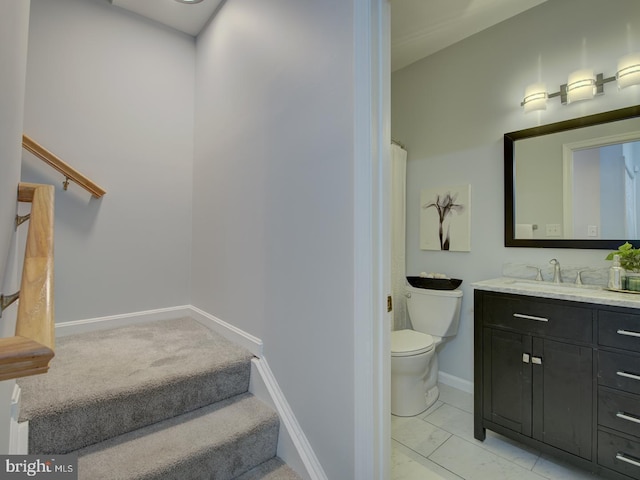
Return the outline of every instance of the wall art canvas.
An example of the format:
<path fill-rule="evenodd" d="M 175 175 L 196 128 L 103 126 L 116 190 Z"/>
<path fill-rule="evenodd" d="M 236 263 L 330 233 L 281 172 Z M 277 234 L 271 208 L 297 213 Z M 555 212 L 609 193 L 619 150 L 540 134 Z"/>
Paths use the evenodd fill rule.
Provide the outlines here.
<path fill-rule="evenodd" d="M 471 198 L 471 185 L 455 186 L 421 189 L 420 204 L 420 248 L 423 250 L 470 251 L 470 220 Z"/>

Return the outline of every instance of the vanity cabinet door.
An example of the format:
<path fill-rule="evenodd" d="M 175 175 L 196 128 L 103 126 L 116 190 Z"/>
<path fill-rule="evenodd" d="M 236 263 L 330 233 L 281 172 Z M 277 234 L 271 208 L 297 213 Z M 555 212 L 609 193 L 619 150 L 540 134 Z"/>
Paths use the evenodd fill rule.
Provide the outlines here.
<path fill-rule="evenodd" d="M 545 339 L 534 337 L 532 354 L 533 438 L 588 460 L 592 457 L 593 379 L 593 352 L 591 348 Z"/>
<path fill-rule="evenodd" d="M 593 405 L 592 396 L 593 380 L 592 369 L 593 353 L 591 348 L 579 346 L 518 333 L 489 328 L 484 328 L 484 377 L 483 392 L 484 419 L 586 459 L 590 461 L 592 454 L 592 427 Z"/>
<path fill-rule="evenodd" d="M 525 352 L 531 352 L 531 336 L 512 332 L 489 328 L 485 328 L 483 332 L 484 355 L 483 362 L 483 375 L 484 379 L 483 388 L 483 415 L 486 420 L 527 436 L 531 436 L 531 414 L 532 410 L 531 385 L 531 366 L 529 357 L 525 356 Z"/>
<path fill-rule="evenodd" d="M 476 370 L 476 380 L 482 384 L 476 391 L 482 399 L 477 402 L 484 424 L 476 422 L 475 429 L 476 438 L 483 439 L 482 427 L 498 426 L 589 462 L 594 456 L 593 448 L 595 407 L 594 402 L 594 354 L 592 340 L 594 309 L 567 302 L 526 298 L 505 294 L 476 292 L 476 312 L 482 312 L 476 318 L 476 345 L 481 354 L 475 358 L 483 366 Z"/>

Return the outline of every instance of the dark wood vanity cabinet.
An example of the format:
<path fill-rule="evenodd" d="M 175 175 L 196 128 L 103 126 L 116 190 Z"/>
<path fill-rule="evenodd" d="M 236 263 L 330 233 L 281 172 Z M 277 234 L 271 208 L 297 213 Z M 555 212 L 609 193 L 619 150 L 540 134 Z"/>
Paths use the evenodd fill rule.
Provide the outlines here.
<path fill-rule="evenodd" d="M 598 358 L 597 390 L 598 398 L 598 460 L 599 464 L 636 479 L 640 477 L 640 315 L 629 311 L 616 311 L 598 310 L 598 334 L 597 338 Z"/>
<path fill-rule="evenodd" d="M 477 440 L 485 440 L 485 429 L 492 430 L 548 453 L 556 455 L 606 477 L 616 479 L 640 478 L 640 310 L 487 291 L 475 290 L 475 392 L 474 433 Z"/>

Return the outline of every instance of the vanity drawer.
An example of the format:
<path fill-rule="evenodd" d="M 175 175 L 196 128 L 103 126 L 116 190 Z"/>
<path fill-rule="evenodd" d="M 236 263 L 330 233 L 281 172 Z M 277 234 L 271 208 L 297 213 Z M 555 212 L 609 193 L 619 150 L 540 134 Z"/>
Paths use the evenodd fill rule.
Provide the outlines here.
<path fill-rule="evenodd" d="M 483 314 L 484 324 L 488 326 L 495 326 L 513 329 L 530 334 L 556 337 L 591 343 L 592 339 L 592 309 L 572 305 L 559 301 L 543 301 L 509 295 L 485 294 L 483 305 Z"/>
<path fill-rule="evenodd" d="M 598 424 L 632 435 L 640 436 L 640 396 L 600 387 L 598 391 Z"/>
<path fill-rule="evenodd" d="M 598 384 L 636 394 L 640 394 L 640 357 L 627 354 L 599 351 L 598 356 Z"/>
<path fill-rule="evenodd" d="M 634 441 L 603 431 L 598 431 L 598 463 L 601 465 L 636 479 L 640 479 L 640 442 Z"/>
<path fill-rule="evenodd" d="M 639 352 L 640 352 L 640 315 L 632 313 L 623 313 L 604 310 L 598 311 L 598 344 L 608 346 Z"/>

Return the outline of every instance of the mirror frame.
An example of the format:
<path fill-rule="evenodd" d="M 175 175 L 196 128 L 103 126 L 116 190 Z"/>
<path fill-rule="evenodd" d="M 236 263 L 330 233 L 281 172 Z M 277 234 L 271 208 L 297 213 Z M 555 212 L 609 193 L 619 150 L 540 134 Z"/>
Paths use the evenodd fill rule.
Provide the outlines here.
<path fill-rule="evenodd" d="M 619 246 L 627 241 L 633 244 L 636 248 L 640 247 L 640 239 L 631 240 L 627 239 L 600 239 L 596 240 L 578 239 L 515 239 L 515 196 L 514 187 L 515 181 L 514 156 L 515 142 L 519 140 L 575 129 L 633 118 L 640 116 L 640 105 L 634 106 L 545 125 L 504 134 L 504 183 L 505 247 L 563 248 L 586 249 L 605 249 L 616 250 Z"/>

